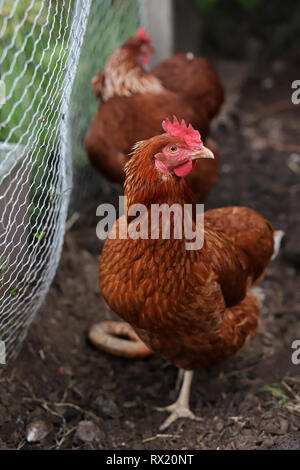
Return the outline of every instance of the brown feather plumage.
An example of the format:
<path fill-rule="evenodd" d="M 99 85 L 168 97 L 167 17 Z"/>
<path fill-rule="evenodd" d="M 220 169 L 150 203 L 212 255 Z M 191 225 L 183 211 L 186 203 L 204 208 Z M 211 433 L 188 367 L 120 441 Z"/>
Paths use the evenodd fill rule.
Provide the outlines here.
<path fill-rule="evenodd" d="M 121 317 L 131 324 L 139 336 L 150 348 L 178 367 L 190 369 L 215 365 L 233 354 L 241 348 L 248 337 L 253 338 L 256 334 L 259 310 L 256 298 L 249 289 L 262 274 L 273 252 L 273 229 L 270 223 L 255 211 L 244 207 L 228 207 L 205 212 L 204 241 L 203 249 L 187 251 L 185 247 L 185 239 L 124 239 L 107 239 L 102 253 L 99 280 L 103 296 L 111 308 Z M 153 157 L 166 143 L 177 144 L 180 138 L 161 135 L 140 143 L 136 148 L 134 155 L 126 166 L 125 193 L 128 199 L 128 208 L 134 203 L 144 203 L 148 209 L 149 218 L 152 203 L 195 204 L 194 196 L 184 179 L 173 176 L 163 179 L 153 164 Z M 125 215 L 117 221 L 118 230 L 126 230 L 126 225 L 131 219 Z"/>

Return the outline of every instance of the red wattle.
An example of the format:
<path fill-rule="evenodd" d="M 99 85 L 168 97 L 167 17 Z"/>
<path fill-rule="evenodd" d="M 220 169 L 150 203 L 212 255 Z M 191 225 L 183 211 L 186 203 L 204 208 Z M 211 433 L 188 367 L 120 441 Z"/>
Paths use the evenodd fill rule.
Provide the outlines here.
<path fill-rule="evenodd" d="M 177 177 L 184 177 L 188 175 L 192 171 L 195 166 L 196 162 L 191 160 L 187 162 L 179 166 L 178 166 L 173 170 Z"/>

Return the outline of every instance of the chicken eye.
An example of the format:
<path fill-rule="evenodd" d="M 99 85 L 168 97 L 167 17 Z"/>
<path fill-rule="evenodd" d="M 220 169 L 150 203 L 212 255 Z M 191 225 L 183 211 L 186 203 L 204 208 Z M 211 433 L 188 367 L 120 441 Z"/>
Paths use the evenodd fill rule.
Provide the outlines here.
<path fill-rule="evenodd" d="M 178 149 L 178 147 L 174 145 L 173 145 L 169 147 L 169 151 L 173 153 L 177 151 Z"/>

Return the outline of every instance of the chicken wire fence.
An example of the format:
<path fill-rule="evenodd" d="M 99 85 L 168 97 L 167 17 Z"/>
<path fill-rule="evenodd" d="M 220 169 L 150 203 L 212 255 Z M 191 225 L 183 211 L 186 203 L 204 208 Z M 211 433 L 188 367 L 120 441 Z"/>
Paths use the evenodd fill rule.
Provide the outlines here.
<path fill-rule="evenodd" d="M 74 208 L 85 198 L 91 187 L 104 186 L 104 182 L 89 167 L 83 145 L 84 137 L 97 106 L 90 84 L 92 76 L 101 70 L 107 57 L 124 40 L 135 32 L 142 14 L 142 1 L 132 0 L 0 0 L 0 339 L 0 363 L 3 363 L 3 349 L 6 362 L 17 354 L 35 315 L 45 297 L 55 273 L 59 260 L 63 242 L 69 203 L 73 185 L 73 174 L 76 188 L 73 204 Z"/>

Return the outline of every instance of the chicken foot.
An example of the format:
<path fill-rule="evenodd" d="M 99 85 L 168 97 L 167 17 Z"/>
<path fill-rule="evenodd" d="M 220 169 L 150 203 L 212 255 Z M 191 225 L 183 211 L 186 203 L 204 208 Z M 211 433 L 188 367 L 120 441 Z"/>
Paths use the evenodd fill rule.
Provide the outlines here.
<path fill-rule="evenodd" d="M 183 374 L 183 381 L 181 389 L 178 398 L 176 402 L 166 407 L 160 408 L 155 408 L 159 411 L 166 411 L 170 412 L 170 415 L 164 422 L 160 427 L 160 430 L 164 430 L 168 427 L 179 418 L 186 418 L 194 420 L 201 420 L 201 418 L 195 416 L 189 408 L 189 402 L 191 385 L 194 372 L 192 371 L 183 371 L 179 370 L 179 374 L 177 384 Z"/>

